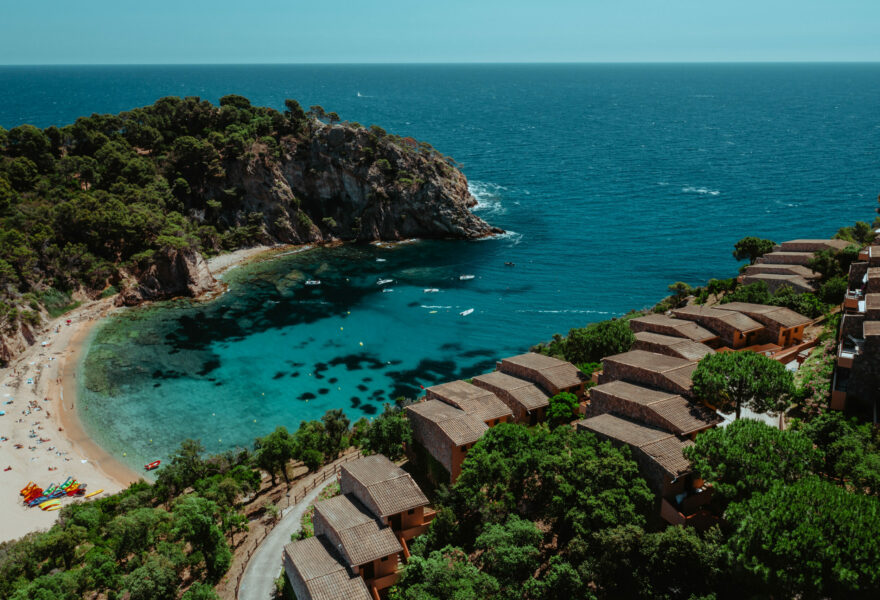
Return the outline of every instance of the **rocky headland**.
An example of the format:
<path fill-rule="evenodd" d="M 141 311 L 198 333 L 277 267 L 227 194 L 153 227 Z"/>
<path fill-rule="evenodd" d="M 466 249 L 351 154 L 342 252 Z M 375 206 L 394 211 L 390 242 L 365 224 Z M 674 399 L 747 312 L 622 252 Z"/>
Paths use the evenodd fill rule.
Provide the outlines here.
<path fill-rule="evenodd" d="M 25 238 L 0 259 L 10 266 L 4 296 L 10 312 L 0 337 L 0 361 L 8 361 L 27 346 L 48 314 L 44 297 L 65 297 L 70 304 L 116 293 L 117 306 L 182 296 L 198 297 L 217 284 L 203 257 L 256 245 L 389 241 L 417 238 L 475 239 L 503 232 L 471 213 L 476 203 L 458 166 L 424 142 L 389 134 L 379 127 L 346 122 L 316 106 L 307 111 L 289 99 L 285 113 L 252 105 L 241 96 L 226 96 L 218 107 L 197 98 L 163 98 L 153 105 L 117 115 L 93 115 L 61 129 L 24 126 L 0 132 L 0 187 L 10 217 L 23 227 L 43 228 L 39 245 Z"/>

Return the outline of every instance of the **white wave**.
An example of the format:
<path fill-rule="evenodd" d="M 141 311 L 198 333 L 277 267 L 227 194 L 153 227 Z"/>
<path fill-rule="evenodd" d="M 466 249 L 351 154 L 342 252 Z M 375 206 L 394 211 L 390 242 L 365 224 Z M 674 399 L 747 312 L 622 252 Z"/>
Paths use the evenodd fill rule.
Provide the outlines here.
<path fill-rule="evenodd" d="M 486 215 L 501 215 L 506 213 L 506 209 L 501 202 L 502 192 L 507 190 L 504 187 L 496 184 L 476 181 L 471 181 L 468 185 L 470 193 L 477 201 L 477 205 L 471 210 L 483 212 Z"/>
<path fill-rule="evenodd" d="M 493 235 L 477 239 L 476 241 L 481 242 L 489 240 L 500 240 L 509 241 L 513 245 L 517 245 L 523 240 L 523 234 L 509 230 L 501 234 Z"/>
<path fill-rule="evenodd" d="M 703 195 L 707 194 L 713 196 L 718 196 L 721 192 L 717 190 L 713 190 L 705 187 L 687 186 L 683 187 L 681 191 L 687 193 L 695 193 Z"/>
<path fill-rule="evenodd" d="M 449 309 L 453 307 L 451 306 L 429 305 L 428 305 L 419 305 L 423 308 L 428 309 Z"/>

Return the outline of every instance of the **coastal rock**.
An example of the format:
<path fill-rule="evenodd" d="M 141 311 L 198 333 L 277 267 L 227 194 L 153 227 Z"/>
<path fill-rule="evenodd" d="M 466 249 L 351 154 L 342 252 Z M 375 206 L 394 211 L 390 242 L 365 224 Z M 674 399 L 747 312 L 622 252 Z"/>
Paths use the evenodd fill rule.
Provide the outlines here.
<path fill-rule="evenodd" d="M 410 238 L 444 238 L 473 239 L 504 232 L 485 222 L 470 211 L 477 203 L 469 191 L 466 177 L 447 159 L 429 147 L 409 138 L 400 138 L 351 124 L 328 125 L 314 120 L 309 135 L 283 137 L 275 153 L 260 141 L 254 144 L 244 158 L 224 161 L 225 179 L 204 190 L 208 198 L 222 201 L 232 188 L 238 192 L 234 210 L 223 214 L 227 224 L 240 227 L 253 224 L 258 218 L 267 242 L 308 243 L 342 240 L 373 241 L 392 241 Z"/>
<path fill-rule="evenodd" d="M 18 323 L 12 331 L 6 330 L 0 337 L 0 364 L 5 365 L 30 346 L 36 343 L 36 338 L 34 330 L 27 323 Z"/>
<path fill-rule="evenodd" d="M 142 270 L 130 274 L 116 300 L 117 305 L 135 305 L 147 300 L 156 300 L 180 296 L 195 297 L 211 289 L 216 282 L 201 254 L 194 249 L 169 249 L 161 253 L 157 252 Z"/>

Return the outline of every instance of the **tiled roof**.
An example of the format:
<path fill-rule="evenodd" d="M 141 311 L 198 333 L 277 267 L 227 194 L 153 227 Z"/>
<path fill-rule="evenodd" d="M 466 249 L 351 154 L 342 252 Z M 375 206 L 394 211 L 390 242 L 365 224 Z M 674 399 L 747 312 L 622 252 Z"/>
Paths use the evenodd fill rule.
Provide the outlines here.
<path fill-rule="evenodd" d="M 681 396 L 674 397 L 650 405 L 650 409 L 654 411 L 670 423 L 679 435 L 686 435 L 709 428 L 722 422 L 724 420 L 710 409 L 702 405 L 692 402 Z"/>
<path fill-rule="evenodd" d="M 547 356 L 535 353 L 528 353 L 503 359 L 502 363 L 507 362 L 539 373 L 557 388 L 565 388 L 579 385 L 588 379 L 578 368 L 571 363 Z"/>
<path fill-rule="evenodd" d="M 458 380 L 427 388 L 428 398 L 436 398 L 444 401 L 483 421 L 487 421 L 511 415 L 510 409 L 492 392 L 464 381 Z"/>
<path fill-rule="evenodd" d="M 639 448 L 667 438 L 676 436 L 666 431 L 637 423 L 612 414 L 608 413 L 582 420 L 577 423 L 578 428 L 587 429 L 635 447 Z"/>
<path fill-rule="evenodd" d="M 682 317 L 693 316 L 698 318 L 715 319 L 726 323 L 740 332 L 745 332 L 763 328 L 762 324 L 741 313 L 709 307 L 697 305 L 691 305 L 671 311 L 678 317 Z"/>
<path fill-rule="evenodd" d="M 689 389 L 692 385 L 692 375 L 697 367 L 697 362 L 664 372 L 665 376 L 682 387 Z"/>
<path fill-rule="evenodd" d="M 880 293 L 870 293 L 865 295 L 865 303 L 866 309 L 872 311 L 880 309 Z"/>
<path fill-rule="evenodd" d="M 708 408 L 690 401 L 681 396 L 621 381 L 614 381 L 591 388 L 591 397 L 600 398 L 605 395 L 627 402 L 644 406 L 655 413 L 670 424 L 678 434 L 685 435 L 708 428 L 721 422 L 721 418 Z"/>
<path fill-rule="evenodd" d="M 756 281 L 776 281 L 785 283 L 789 283 L 798 288 L 809 289 L 813 287 L 809 281 L 801 275 L 791 274 L 760 273 L 754 274 L 747 273 L 743 281 L 745 284 L 752 283 Z"/>
<path fill-rule="evenodd" d="M 694 364 L 694 361 L 679 358 L 641 350 L 631 350 L 631 351 L 607 357 L 603 361 L 615 362 L 655 372 L 665 372 L 685 366 Z"/>
<path fill-rule="evenodd" d="M 682 453 L 683 448 L 694 444 L 691 440 L 682 440 L 673 434 L 609 414 L 604 414 L 577 422 L 578 429 L 584 429 L 595 432 L 606 437 L 639 449 L 668 473 L 671 477 L 677 477 L 690 471 L 689 463 Z"/>
<path fill-rule="evenodd" d="M 315 511 L 323 517 L 338 536 L 341 542 L 340 551 L 349 566 L 361 565 L 382 557 L 388 556 L 402 551 L 402 547 L 390 527 L 380 527 L 374 516 L 354 498 L 347 495 L 340 495 L 315 504 Z"/>
<path fill-rule="evenodd" d="M 691 466 L 688 460 L 683 456 L 683 451 L 686 447 L 693 446 L 694 442 L 689 439 L 683 440 L 673 436 L 641 448 L 641 450 L 651 457 L 658 464 L 666 470 L 671 476 L 676 477 L 683 475 L 691 471 Z"/>
<path fill-rule="evenodd" d="M 835 249 L 840 250 L 844 249 L 852 243 L 839 239 L 797 239 L 784 242 L 781 245 L 782 250 L 785 251 L 786 247 L 803 247 L 805 251 L 809 251 L 813 252 L 824 249 Z"/>
<path fill-rule="evenodd" d="M 309 592 L 310 598 L 301 600 L 337 600 L 342 598 L 354 600 L 372 600 L 362 577 L 350 576 L 348 569 L 334 557 L 327 548 L 320 535 L 287 544 L 284 548 L 288 561 Z"/>
<path fill-rule="evenodd" d="M 821 275 L 802 265 L 786 264 L 762 263 L 748 266 L 744 273 L 749 276 L 769 274 L 786 275 L 792 275 L 799 276 L 805 279 L 816 279 Z"/>
<path fill-rule="evenodd" d="M 640 330 L 639 324 L 650 324 L 662 327 L 675 332 L 676 335 L 696 341 L 710 340 L 718 337 L 716 334 L 700 326 L 692 321 L 680 319 L 674 319 L 666 315 L 658 314 L 651 314 L 636 318 L 629 321 L 631 327 L 635 332 Z"/>
<path fill-rule="evenodd" d="M 486 385 L 490 389 L 506 391 L 518 402 L 528 410 L 532 410 L 548 406 L 548 397 L 542 390 L 532 383 L 499 371 L 495 371 L 474 378 L 474 384 L 479 385 Z"/>
<path fill-rule="evenodd" d="M 880 321 L 863 321 L 863 336 L 866 337 L 872 336 L 876 336 L 880 335 Z"/>
<path fill-rule="evenodd" d="M 483 421 L 466 413 L 439 400 L 429 400 L 424 402 L 420 402 L 407 406 L 406 410 L 424 419 L 434 423 L 450 440 L 457 447 L 477 441 L 488 428 Z"/>
<path fill-rule="evenodd" d="M 638 348 L 639 342 L 643 342 L 650 345 L 661 346 L 667 348 L 669 352 L 678 357 L 690 360 L 698 360 L 705 356 L 714 352 L 710 347 L 704 344 L 685 338 L 666 335 L 645 331 L 635 332 L 636 344 L 635 349 L 645 349 L 651 351 L 647 348 Z"/>
<path fill-rule="evenodd" d="M 428 500 L 424 494 L 408 473 L 393 463 L 386 456 L 377 454 L 359 459 L 345 464 L 341 466 L 342 477 L 350 476 L 363 486 L 378 509 L 382 518 L 403 512 L 416 507 L 428 505 Z"/>
<path fill-rule="evenodd" d="M 759 320 L 763 319 L 774 322 L 781 326 L 787 328 L 810 324 L 813 320 L 785 307 L 774 306 L 741 302 L 731 302 L 731 303 L 715 305 L 720 310 L 736 311 Z"/>

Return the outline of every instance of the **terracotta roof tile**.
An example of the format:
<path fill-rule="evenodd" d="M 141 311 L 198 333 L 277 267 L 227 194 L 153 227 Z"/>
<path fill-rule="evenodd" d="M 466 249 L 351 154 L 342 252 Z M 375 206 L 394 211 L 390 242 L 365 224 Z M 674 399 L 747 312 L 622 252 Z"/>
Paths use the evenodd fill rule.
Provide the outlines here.
<path fill-rule="evenodd" d="M 366 490 L 373 502 L 380 512 L 379 517 L 385 517 L 403 512 L 419 506 L 424 506 L 428 504 L 428 500 L 422 491 L 407 472 L 396 465 L 383 455 L 376 454 L 341 465 L 341 477 L 350 477 L 360 483 Z"/>
<path fill-rule="evenodd" d="M 302 600 L 337 600 L 341 598 L 356 600 L 372 600 L 362 578 L 358 576 L 351 576 L 346 567 L 333 556 L 328 548 L 329 543 L 321 535 L 287 544 L 284 549 L 287 560 L 310 594 L 310 599 Z"/>
<path fill-rule="evenodd" d="M 440 430 L 447 436 L 454 445 L 459 446 L 476 442 L 488 428 L 483 421 L 475 417 L 468 415 L 463 411 L 439 400 L 429 400 L 422 402 L 418 402 L 406 407 L 406 410 L 428 421 L 435 423 Z"/>
<path fill-rule="evenodd" d="M 549 402 L 548 397 L 542 390 L 532 383 L 499 371 L 495 371 L 474 378 L 475 385 L 486 385 L 489 389 L 506 391 L 527 410 L 532 410 L 548 406 Z"/>
<path fill-rule="evenodd" d="M 315 504 L 315 511 L 323 517 L 338 536 L 341 542 L 339 550 L 349 566 L 362 565 L 376 559 L 394 554 L 402 551 L 402 547 L 389 526 L 381 527 L 373 515 L 354 497 L 347 495 L 340 495 Z"/>
<path fill-rule="evenodd" d="M 427 398 L 432 399 L 439 399 L 462 410 L 467 414 L 474 416 L 483 421 L 487 421 L 507 416 L 512 416 L 510 409 L 492 392 L 464 381 L 459 380 L 427 388 Z"/>

